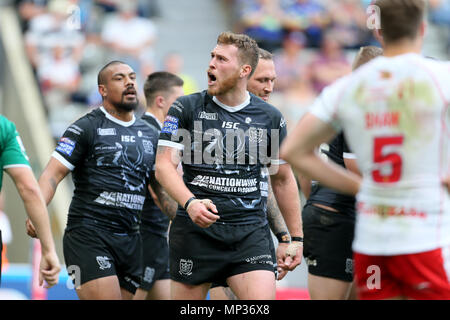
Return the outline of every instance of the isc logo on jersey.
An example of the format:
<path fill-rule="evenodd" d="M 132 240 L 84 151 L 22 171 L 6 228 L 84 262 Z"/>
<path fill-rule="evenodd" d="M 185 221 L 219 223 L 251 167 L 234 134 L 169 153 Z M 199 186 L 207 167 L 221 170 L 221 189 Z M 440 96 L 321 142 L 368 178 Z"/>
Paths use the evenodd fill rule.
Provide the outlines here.
<path fill-rule="evenodd" d="M 229 129 L 238 129 L 239 123 L 228 121 L 223 121 L 222 126 L 222 128 Z"/>
<path fill-rule="evenodd" d="M 124 142 L 133 142 L 131 143 L 135 142 L 135 136 L 126 135 L 122 135 L 121 137 L 121 141 Z"/>

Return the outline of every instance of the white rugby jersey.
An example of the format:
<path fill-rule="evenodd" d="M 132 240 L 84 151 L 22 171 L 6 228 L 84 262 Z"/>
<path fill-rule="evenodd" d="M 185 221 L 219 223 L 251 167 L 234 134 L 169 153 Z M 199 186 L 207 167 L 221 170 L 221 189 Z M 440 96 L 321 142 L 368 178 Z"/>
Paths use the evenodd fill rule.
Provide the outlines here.
<path fill-rule="evenodd" d="M 311 109 L 312 113 L 322 120 L 331 124 L 338 130 L 343 129 L 350 149 L 355 153 L 359 167 L 363 175 L 363 182 L 357 197 L 357 218 L 353 248 L 356 252 L 373 255 L 392 255 L 422 252 L 450 244 L 450 198 L 440 179 L 450 172 L 450 110 L 450 63 L 427 59 L 417 54 L 410 53 L 394 57 L 378 57 L 324 90 Z"/>

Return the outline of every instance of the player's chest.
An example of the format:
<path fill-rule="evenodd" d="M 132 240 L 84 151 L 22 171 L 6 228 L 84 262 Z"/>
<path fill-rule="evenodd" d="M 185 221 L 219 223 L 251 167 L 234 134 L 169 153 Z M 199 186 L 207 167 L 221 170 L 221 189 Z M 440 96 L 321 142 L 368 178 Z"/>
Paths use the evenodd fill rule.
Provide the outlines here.
<path fill-rule="evenodd" d="M 145 164 L 149 165 L 153 163 L 156 155 L 155 148 L 157 141 L 156 135 L 148 131 L 132 128 L 110 127 L 104 127 L 96 129 L 96 134 L 91 147 L 93 158 L 96 159 L 98 166 L 107 165 L 120 165 L 135 166 Z"/>

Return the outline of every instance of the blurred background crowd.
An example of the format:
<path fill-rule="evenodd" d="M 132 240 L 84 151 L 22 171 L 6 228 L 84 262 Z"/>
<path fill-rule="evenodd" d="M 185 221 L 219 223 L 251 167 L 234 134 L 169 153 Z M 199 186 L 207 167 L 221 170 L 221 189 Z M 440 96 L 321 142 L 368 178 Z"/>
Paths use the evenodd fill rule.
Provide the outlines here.
<path fill-rule="evenodd" d="M 141 106 L 139 112 L 143 112 L 145 104 L 142 88 L 147 75 L 155 71 L 165 70 L 176 74 L 183 78 L 185 95 L 207 88 L 206 72 L 211 51 L 214 47 L 219 33 L 226 30 L 248 34 L 256 40 L 261 47 L 273 53 L 277 76 L 274 91 L 269 102 L 281 110 L 288 122 L 288 130 L 293 126 L 325 86 L 351 71 L 352 60 L 361 45 L 379 45 L 368 27 L 371 0 L 0 0 L 0 11 L 3 5 L 12 5 L 20 19 L 23 36 L 23 46 L 35 76 L 53 138 L 57 141 L 70 123 L 101 104 L 101 99 L 97 87 L 97 75 L 102 66 L 112 60 L 120 60 L 130 65 L 137 72 Z M 424 55 L 446 60 L 450 59 L 450 0 L 429 0 L 428 29 L 424 51 Z M 306 267 L 303 263 L 292 275 L 285 278 L 294 286 L 306 287 Z M 6 219 L 0 215 L 0 223 Z M 3 208 L 0 200 L 0 214 Z M 8 229 L 2 225 L 2 231 Z"/>
<path fill-rule="evenodd" d="M 205 88 L 206 72 L 184 73 L 184 64 L 190 64 L 192 59 L 203 59 L 204 71 L 208 60 L 202 57 L 184 56 L 177 46 L 178 41 L 172 41 L 171 46 L 163 45 L 165 52 L 157 52 L 165 41 L 161 34 L 162 20 L 170 20 L 171 12 L 181 9 L 179 2 L 155 0 L 17 0 L 15 4 L 22 22 L 26 51 L 40 87 L 44 104 L 47 110 L 53 136 L 58 139 L 68 123 L 85 113 L 92 107 L 101 104 L 101 99 L 97 91 L 96 78 L 99 68 L 108 61 L 115 59 L 124 61 L 135 69 L 141 86 L 146 76 L 153 71 L 166 70 L 182 76 L 186 83 L 185 92 L 188 94 Z M 295 121 L 323 88 L 338 78 L 350 72 L 352 58 L 359 46 L 377 44 L 367 25 L 369 0 L 208 0 L 217 3 L 215 13 L 202 11 L 202 0 L 189 1 L 189 6 L 203 15 L 226 15 L 226 29 L 247 34 L 254 38 L 261 47 L 273 53 L 277 75 L 275 90 L 271 102 L 282 110 L 286 118 Z M 439 48 L 431 48 L 429 55 L 436 55 L 440 58 L 448 58 L 450 50 L 450 0 L 430 0 L 429 20 L 434 34 L 438 38 Z M 202 21 L 198 17 L 196 23 L 208 29 L 214 20 Z M 178 31 L 180 38 L 184 37 L 183 32 L 189 32 L 188 24 Z M 183 14 L 191 11 L 180 10 L 179 18 L 183 19 Z M 200 37 L 195 42 L 206 41 Z M 211 50 L 215 43 L 211 42 Z"/>

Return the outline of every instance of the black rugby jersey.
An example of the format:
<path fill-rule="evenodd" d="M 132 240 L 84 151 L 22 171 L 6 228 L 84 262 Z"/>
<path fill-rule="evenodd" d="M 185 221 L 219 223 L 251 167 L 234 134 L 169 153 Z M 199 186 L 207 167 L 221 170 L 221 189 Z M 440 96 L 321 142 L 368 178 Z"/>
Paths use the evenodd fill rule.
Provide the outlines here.
<path fill-rule="evenodd" d="M 286 122 L 279 110 L 252 94 L 248 94 L 247 100 L 239 106 L 233 107 L 226 106 L 203 90 L 202 92 L 178 98 L 170 108 L 160 135 L 158 145 L 174 147 L 183 151 L 182 165 L 184 174 L 183 179 L 186 185 L 197 198 L 207 198 L 213 201 L 221 218 L 217 222 L 237 224 L 266 224 L 266 197 L 261 197 L 262 193 L 267 195 L 267 179 L 261 178 L 261 169 L 271 164 L 279 164 L 278 154 L 280 145 L 286 134 Z M 187 216 L 185 210 L 179 206 L 177 214 Z"/>
<path fill-rule="evenodd" d="M 100 107 L 82 117 L 71 125 L 64 133 L 57 146 L 53 156 L 72 171 L 72 176 L 75 188 L 68 215 L 67 230 L 82 225 L 91 225 L 115 232 L 128 232 L 138 230 L 139 226 L 141 213 L 148 188 L 150 173 L 155 161 L 158 132 L 147 125 L 140 119 L 134 119 L 129 122 L 120 121 L 108 113 L 104 108 Z"/>
<path fill-rule="evenodd" d="M 165 215 L 155 203 L 153 199 L 149 193 L 144 203 L 141 219 L 141 230 L 145 230 L 149 232 L 155 233 L 159 235 L 166 236 L 168 231 L 169 222 L 169 218 Z M 159 133 L 161 131 L 162 127 L 160 123 L 154 116 L 147 112 L 140 118 Z"/>
<path fill-rule="evenodd" d="M 341 213 L 355 218 L 355 197 L 354 197 L 339 193 L 334 190 L 321 185 L 314 181 L 310 196 L 306 204 L 317 203 L 329 206 L 337 210 Z M 345 165 L 343 157 L 343 153 L 350 153 L 343 132 L 341 132 L 336 136 L 328 146 L 321 145 L 320 152 L 327 156 L 331 160 L 337 164 L 345 168 Z"/>

